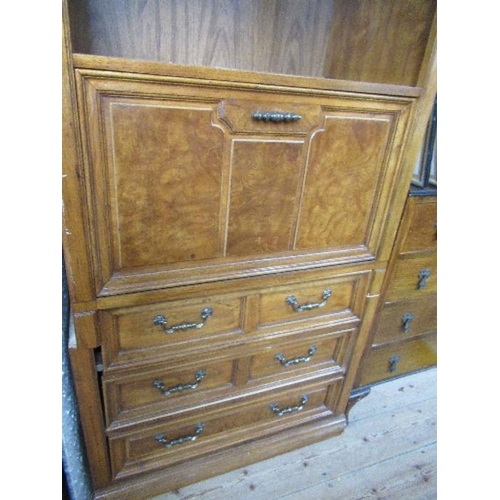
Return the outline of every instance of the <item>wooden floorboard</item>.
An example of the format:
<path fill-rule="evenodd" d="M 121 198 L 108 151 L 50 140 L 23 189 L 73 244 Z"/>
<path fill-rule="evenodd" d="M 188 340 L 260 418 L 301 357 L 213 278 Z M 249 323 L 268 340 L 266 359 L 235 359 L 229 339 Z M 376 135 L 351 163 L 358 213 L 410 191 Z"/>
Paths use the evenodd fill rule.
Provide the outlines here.
<path fill-rule="evenodd" d="M 342 435 L 185 487 L 149 500 L 185 500 L 192 499 L 215 500 L 275 500 L 279 499 L 294 500 L 352 500 L 373 499 L 396 500 L 429 500 L 437 498 L 437 461 L 436 457 L 437 439 L 436 427 L 437 419 L 436 369 L 432 369 L 375 386 L 369 396 L 359 402 L 351 411 L 349 425 Z"/>

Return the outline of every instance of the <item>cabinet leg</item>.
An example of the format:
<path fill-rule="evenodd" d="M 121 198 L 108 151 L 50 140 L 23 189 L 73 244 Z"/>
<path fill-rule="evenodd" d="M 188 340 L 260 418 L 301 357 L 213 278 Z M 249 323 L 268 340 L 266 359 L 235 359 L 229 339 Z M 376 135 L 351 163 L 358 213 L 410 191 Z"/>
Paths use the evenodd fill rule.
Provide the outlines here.
<path fill-rule="evenodd" d="M 364 386 L 362 387 L 356 388 L 351 391 L 348 401 L 345 414 L 346 416 L 347 424 L 349 421 L 349 413 L 353 406 L 357 403 L 362 399 L 369 395 L 371 391 L 371 386 Z"/>

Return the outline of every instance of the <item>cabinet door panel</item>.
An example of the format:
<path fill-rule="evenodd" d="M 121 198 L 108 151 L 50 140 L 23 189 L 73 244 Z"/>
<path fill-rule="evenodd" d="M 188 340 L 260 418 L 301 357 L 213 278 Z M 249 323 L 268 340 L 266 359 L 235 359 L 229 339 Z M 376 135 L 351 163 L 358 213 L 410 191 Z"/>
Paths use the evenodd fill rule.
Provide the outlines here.
<path fill-rule="evenodd" d="M 212 109 L 184 107 L 180 105 L 146 105 L 121 103 L 111 104 L 109 109 L 111 164 L 110 181 L 113 194 L 112 201 L 116 215 L 114 235 L 116 240 L 115 259 L 119 261 L 119 268 L 204 259 L 216 257 L 218 253 L 218 223 L 220 204 L 220 191 L 222 156 L 222 132 L 211 124 Z"/>
<path fill-rule="evenodd" d="M 324 129 L 319 131 L 312 139 L 300 218 L 300 225 L 296 248 L 301 249 L 324 249 L 349 246 L 367 245 L 370 222 L 373 216 L 373 203 L 384 167 L 391 128 L 391 118 L 387 116 L 339 112 L 326 116 Z"/>
<path fill-rule="evenodd" d="M 308 95 L 291 88 L 278 92 L 220 87 L 211 82 L 147 81 L 125 75 L 78 75 L 85 153 L 84 175 L 89 219 L 89 244 L 93 249 L 96 295 L 103 296 L 281 272 L 292 268 L 303 269 L 371 260 L 378 257 L 400 170 L 399 154 L 412 101 L 406 98 L 366 98 L 362 96 Z M 285 123 L 254 120 L 248 110 L 295 110 L 288 104 L 296 102 L 298 120 Z M 245 112 L 240 117 L 238 103 Z"/>
<path fill-rule="evenodd" d="M 303 143 L 298 141 L 256 141 L 252 140 L 242 141 L 234 141 L 231 184 L 227 255 L 248 255 L 290 250 L 294 225 L 299 173 L 301 162 Z"/>

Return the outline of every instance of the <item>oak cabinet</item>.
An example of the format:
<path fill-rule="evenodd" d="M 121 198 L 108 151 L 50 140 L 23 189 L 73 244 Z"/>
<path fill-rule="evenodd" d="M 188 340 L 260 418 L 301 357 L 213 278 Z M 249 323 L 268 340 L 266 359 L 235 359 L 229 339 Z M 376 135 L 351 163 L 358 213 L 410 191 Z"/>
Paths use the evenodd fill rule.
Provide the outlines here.
<path fill-rule="evenodd" d="M 414 0 L 406 10 L 395 1 L 179 1 L 72 0 L 63 4 L 64 246 L 73 322 L 70 354 L 95 498 L 144 498 L 341 433 L 345 427 L 348 402 L 376 317 L 388 264 L 410 184 L 412 171 L 435 95 L 435 1 Z M 433 259 L 411 253 L 433 237 L 427 232 L 406 242 L 407 255 L 401 261 L 401 284 L 391 292 L 398 301 L 420 278 L 429 294 L 436 291 Z M 426 330 L 435 313 L 431 311 L 413 326 Z M 398 333 L 384 329 L 376 336 L 383 342 Z M 422 349 L 422 336 L 415 334 L 410 339 Z M 419 278 L 421 269 L 433 269 L 431 276 Z"/>

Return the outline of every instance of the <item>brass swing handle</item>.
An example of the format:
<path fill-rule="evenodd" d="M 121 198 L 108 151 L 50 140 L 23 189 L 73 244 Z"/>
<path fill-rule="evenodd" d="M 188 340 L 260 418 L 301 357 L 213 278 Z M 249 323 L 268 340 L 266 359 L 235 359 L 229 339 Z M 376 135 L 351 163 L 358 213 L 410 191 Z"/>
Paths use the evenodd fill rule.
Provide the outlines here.
<path fill-rule="evenodd" d="M 301 312 L 323 307 L 332 294 L 332 289 L 325 289 L 322 294 L 322 302 L 312 303 L 311 302 L 305 303 L 299 306 L 296 297 L 293 295 L 287 296 L 286 303 L 292 307 L 295 312 Z"/>
<path fill-rule="evenodd" d="M 257 121 L 274 122 L 293 122 L 297 121 L 301 119 L 301 115 L 299 114 L 288 112 L 268 111 L 260 112 L 262 111 L 257 111 L 252 114 L 252 118 Z"/>
<path fill-rule="evenodd" d="M 201 422 L 197 424 L 195 429 L 195 433 L 191 435 L 185 436 L 172 440 L 168 440 L 164 434 L 159 434 L 155 436 L 156 442 L 168 448 L 170 448 L 176 445 L 182 444 L 196 440 L 201 433 L 204 429 L 204 423 Z"/>
<path fill-rule="evenodd" d="M 190 329 L 198 329 L 202 328 L 205 324 L 207 320 L 213 313 L 213 309 L 208 307 L 201 310 L 201 322 L 188 322 L 176 325 L 174 325 L 167 329 L 167 319 L 162 315 L 158 315 L 154 318 L 153 323 L 162 327 L 165 333 L 174 333 L 177 331 L 184 331 Z"/>
<path fill-rule="evenodd" d="M 190 389 L 196 389 L 199 385 L 202 380 L 206 377 L 207 373 L 203 370 L 199 370 L 195 375 L 195 382 L 191 383 L 186 383 L 177 385 L 166 389 L 165 385 L 161 379 L 157 379 L 153 381 L 151 385 L 156 388 L 164 395 L 169 395 L 173 393 L 180 392 Z"/>
<path fill-rule="evenodd" d="M 280 362 L 282 366 L 286 367 L 303 362 L 309 362 L 314 354 L 317 350 L 317 346 L 313 345 L 308 350 L 307 356 L 296 357 L 289 360 L 287 360 L 281 352 L 275 355 L 274 359 Z"/>
<path fill-rule="evenodd" d="M 281 416 L 288 413 L 292 413 L 293 412 L 302 410 L 309 399 L 307 395 L 303 395 L 298 405 L 293 406 L 281 409 L 279 407 L 277 404 L 272 404 L 271 403 L 270 408 L 277 416 Z"/>

